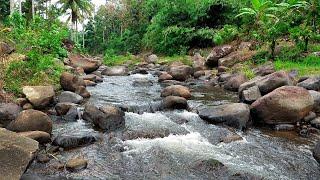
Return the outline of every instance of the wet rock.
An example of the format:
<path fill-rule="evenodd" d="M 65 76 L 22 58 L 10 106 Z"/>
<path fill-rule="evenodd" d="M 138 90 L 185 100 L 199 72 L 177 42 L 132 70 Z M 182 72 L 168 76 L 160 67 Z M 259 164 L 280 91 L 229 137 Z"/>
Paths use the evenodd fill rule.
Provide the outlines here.
<path fill-rule="evenodd" d="M 70 73 L 66 72 L 63 72 L 60 78 L 60 83 L 62 88 L 66 91 L 70 91 L 75 92 L 78 87 L 83 86 L 85 86 L 85 83 L 83 79 Z"/>
<path fill-rule="evenodd" d="M 91 104 L 86 104 L 83 115 L 83 119 L 84 119 L 91 122 L 96 126 L 103 130 L 111 131 L 125 126 L 124 112 L 122 111 L 118 108 L 111 106 L 106 106 L 99 108 Z"/>
<path fill-rule="evenodd" d="M 242 136 L 235 134 L 237 135 L 230 135 L 226 137 L 225 136 L 222 140 L 222 142 L 226 143 L 230 143 L 236 141 L 240 141 L 244 139 L 241 137 Z"/>
<path fill-rule="evenodd" d="M 134 80 L 132 84 L 134 87 L 146 87 L 154 85 L 153 84 L 153 82 L 151 80 L 147 79 L 137 79 L 139 80 Z"/>
<path fill-rule="evenodd" d="M 78 94 L 84 98 L 90 98 L 91 96 L 91 95 L 87 89 L 86 90 L 85 86 L 80 86 L 76 89 L 75 93 Z"/>
<path fill-rule="evenodd" d="M 84 80 L 85 84 L 85 86 L 88 86 L 86 87 L 91 86 L 95 86 L 98 84 L 94 82 L 89 80 Z"/>
<path fill-rule="evenodd" d="M 316 118 L 311 121 L 311 125 L 316 128 L 319 129 L 320 129 L 320 118 L 318 118 L 320 117 Z"/>
<path fill-rule="evenodd" d="M 87 80 L 91 81 L 96 82 L 97 78 L 97 76 L 93 74 L 87 74 L 89 75 L 84 75 L 79 77 L 83 79 L 83 80 Z"/>
<path fill-rule="evenodd" d="M 245 75 L 241 74 L 239 74 L 232 76 L 224 85 L 224 89 L 231 91 L 239 92 L 238 91 L 238 90 L 241 84 L 245 83 L 247 80 L 248 82 L 248 80 Z"/>
<path fill-rule="evenodd" d="M 51 139 L 50 134 L 46 133 L 48 132 L 38 131 L 30 131 L 26 132 L 23 132 L 17 133 L 21 136 L 30 138 L 37 141 L 41 144 L 45 144 L 51 142 Z"/>
<path fill-rule="evenodd" d="M 164 100 L 163 98 L 162 105 L 163 109 L 186 109 L 188 108 L 188 104 L 186 99 L 182 97 L 174 96 L 167 96 Z"/>
<path fill-rule="evenodd" d="M 233 77 L 233 75 L 229 73 L 224 73 L 220 74 L 220 75 L 218 79 L 218 83 L 219 82 L 223 83 L 229 80 Z"/>
<path fill-rule="evenodd" d="M 33 109 L 33 105 L 31 103 L 27 103 L 21 108 L 24 110 L 26 110 Z"/>
<path fill-rule="evenodd" d="M 196 170 L 208 172 L 209 171 L 219 171 L 220 169 L 224 169 L 226 171 L 227 169 L 224 164 L 223 164 L 219 161 L 215 159 L 210 159 L 206 160 L 202 160 L 196 163 L 196 165 L 192 168 L 198 169 Z"/>
<path fill-rule="evenodd" d="M 173 80 L 165 80 L 163 81 L 162 81 L 161 85 L 165 86 L 166 87 L 174 85 L 179 85 L 184 86 L 188 85 L 184 82 Z"/>
<path fill-rule="evenodd" d="M 220 66 L 216 69 L 218 70 L 218 74 L 223 74 L 221 73 L 227 72 L 228 68 L 224 66 Z"/>
<path fill-rule="evenodd" d="M 279 88 L 264 96 L 260 98 L 251 105 L 251 113 L 255 120 L 263 122 L 267 124 L 288 124 L 295 123 L 300 120 L 307 116 L 312 109 L 314 104 L 312 97 L 306 89 L 300 87 L 292 86 L 285 86 Z"/>
<path fill-rule="evenodd" d="M 193 60 L 193 64 L 192 66 L 195 72 L 196 71 L 200 71 L 205 70 L 207 69 L 205 65 L 205 58 L 200 55 L 199 53 L 195 53 L 195 54 L 192 59 Z"/>
<path fill-rule="evenodd" d="M 258 67 L 259 68 L 256 68 L 253 70 L 256 75 L 259 76 L 263 76 L 271 74 L 275 72 L 275 69 L 273 63 L 267 63 L 263 65 Z"/>
<path fill-rule="evenodd" d="M 112 67 L 109 67 L 102 71 L 102 75 L 111 76 L 126 76 L 128 75 L 128 71 L 127 67 L 123 66 L 116 66 Z"/>
<path fill-rule="evenodd" d="M 29 101 L 33 106 L 34 107 L 38 109 L 44 108 L 46 107 L 52 102 L 55 95 L 55 94 L 54 90 L 52 86 L 24 86 L 22 92 L 23 90 L 23 93 Z"/>
<path fill-rule="evenodd" d="M 17 105 L 13 103 L 0 103 L 0 124 L 2 124 L 5 128 L 11 121 L 15 120 L 18 115 L 22 110 L 22 108 Z"/>
<path fill-rule="evenodd" d="M 191 97 L 191 94 L 188 88 L 184 86 L 178 85 L 171 85 L 173 86 L 169 86 L 163 89 L 161 93 L 161 97 L 174 96 L 178 96 L 188 99 Z"/>
<path fill-rule="evenodd" d="M 309 113 L 306 117 L 305 116 L 303 120 L 306 122 L 309 122 L 316 118 L 317 115 L 315 115 L 317 114 L 311 111 L 310 113 L 309 111 Z"/>
<path fill-rule="evenodd" d="M 148 74 L 148 70 L 145 68 L 138 68 L 134 70 L 130 73 L 133 74 Z"/>
<path fill-rule="evenodd" d="M 246 128 L 248 121 L 249 123 L 250 115 L 250 110 L 248 105 L 240 103 L 231 103 L 233 104 L 228 104 L 204 108 L 199 110 L 199 116 L 203 119 L 211 123 L 223 123 L 229 126 L 236 127 L 234 128 L 242 129 Z"/>
<path fill-rule="evenodd" d="M 310 95 L 311 95 L 314 100 L 314 104 L 313 111 L 317 113 L 320 113 L 320 92 L 311 90 L 309 90 Z"/>
<path fill-rule="evenodd" d="M 93 143 L 97 141 L 96 137 L 89 135 L 77 136 L 65 135 L 61 135 L 57 137 L 56 137 L 53 142 L 52 144 L 56 146 L 63 147 L 61 148 L 68 149 L 75 148 L 92 144 Z"/>
<path fill-rule="evenodd" d="M 62 116 L 67 114 L 70 109 L 70 108 L 78 106 L 77 105 L 73 103 L 69 103 L 67 102 L 65 103 L 60 103 L 56 104 L 55 109 L 57 113 L 58 116 Z"/>
<path fill-rule="evenodd" d="M 148 63 L 153 63 L 153 64 L 157 62 L 158 60 L 158 56 L 154 54 L 152 54 L 148 56 L 145 58 L 145 61 Z"/>
<path fill-rule="evenodd" d="M 76 158 L 72 159 L 71 159 L 67 161 L 66 166 L 67 170 L 72 171 L 77 171 L 87 168 L 88 162 L 87 160 L 79 157 Z"/>
<path fill-rule="evenodd" d="M 205 75 L 205 71 L 201 70 L 199 71 L 197 71 L 193 74 L 194 78 L 198 78 Z"/>
<path fill-rule="evenodd" d="M 218 66 L 232 67 L 233 66 L 238 63 L 247 61 L 248 60 L 252 59 L 252 57 L 256 54 L 255 51 L 237 51 L 230 53 L 228 56 L 221 58 L 218 60 Z"/>
<path fill-rule="evenodd" d="M 158 79 L 158 82 L 162 82 L 166 80 L 172 80 L 173 78 L 169 73 L 165 72 L 161 73 L 161 74 Z"/>
<path fill-rule="evenodd" d="M 38 142 L 26 137 L 20 136 L 13 132 L 0 128 L 0 165 L 0 169 L 1 179 L 7 180 L 12 179 L 19 179 L 25 171 L 27 167 L 33 160 L 34 156 L 38 149 Z"/>
<path fill-rule="evenodd" d="M 192 67 L 186 65 L 183 65 L 179 66 L 171 66 L 168 73 L 172 76 L 174 80 L 183 81 L 184 81 L 190 77 L 193 73 L 193 71 Z"/>
<path fill-rule="evenodd" d="M 270 92 L 279 87 L 288 85 L 292 85 L 293 83 L 292 81 L 286 72 L 282 71 L 280 71 L 261 77 L 257 77 L 247 82 L 242 84 L 239 88 L 239 94 L 243 93 L 241 92 L 249 88 L 254 86 L 258 86 L 261 94 L 264 95 Z"/>
<path fill-rule="evenodd" d="M 38 163 L 48 163 L 51 159 L 49 155 L 47 154 L 45 154 L 41 153 L 37 155 L 36 160 Z"/>
<path fill-rule="evenodd" d="M 81 104 L 79 103 L 83 102 L 83 97 L 73 92 L 69 91 L 65 91 L 61 93 L 58 97 L 59 104 L 60 103 L 68 103 Z"/>
<path fill-rule="evenodd" d="M 251 87 L 241 92 L 243 93 L 240 96 L 240 101 L 248 104 L 252 104 L 255 101 L 261 97 L 262 97 L 259 89 L 258 86 L 255 86 Z"/>
<path fill-rule="evenodd" d="M 101 64 L 100 61 L 99 61 L 92 59 L 84 57 L 80 55 L 71 55 L 69 56 L 70 64 L 71 66 L 76 68 L 77 67 L 81 67 L 86 72 L 84 73 L 89 73 L 93 72 L 97 70 Z"/>
<path fill-rule="evenodd" d="M 320 77 L 311 77 L 297 84 L 297 86 L 299 86 L 309 90 L 313 90 L 317 91 L 320 90 Z"/>
<path fill-rule="evenodd" d="M 51 134 L 52 130 L 52 122 L 49 116 L 44 113 L 40 111 L 34 110 L 25 110 L 20 113 L 15 120 L 10 123 L 7 127 L 9 130 L 17 132 L 36 131 L 43 131 L 48 133 Z"/>
<path fill-rule="evenodd" d="M 277 131 L 291 131 L 295 129 L 295 126 L 291 124 L 279 124 L 275 125 L 274 129 Z"/>
<path fill-rule="evenodd" d="M 213 48 L 213 49 L 207 58 L 205 63 L 206 63 L 207 66 L 214 67 L 218 66 L 218 61 L 219 59 L 224 57 L 231 53 L 233 51 L 233 47 L 230 45 L 225 45 L 223 46 L 218 46 Z"/>
<path fill-rule="evenodd" d="M 312 152 L 313 152 L 313 156 L 318 162 L 320 165 L 320 141 L 318 141 L 318 142 L 315 146 L 315 147 Z"/>
<path fill-rule="evenodd" d="M 26 98 L 19 98 L 16 100 L 17 106 L 18 104 L 21 108 L 22 107 L 29 102 L 28 101 Z"/>
<path fill-rule="evenodd" d="M 79 119 L 79 117 L 78 108 L 74 106 L 73 105 L 63 117 L 64 120 L 69 121 L 75 121 Z"/>

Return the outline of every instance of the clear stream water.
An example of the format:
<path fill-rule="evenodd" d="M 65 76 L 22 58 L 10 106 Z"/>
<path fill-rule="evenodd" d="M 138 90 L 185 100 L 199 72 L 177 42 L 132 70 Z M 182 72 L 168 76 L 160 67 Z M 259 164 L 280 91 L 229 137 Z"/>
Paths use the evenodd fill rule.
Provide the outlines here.
<path fill-rule="evenodd" d="M 157 78 L 150 74 L 146 75 L 136 75 L 117 77 L 105 77 L 104 82 L 88 89 L 92 95 L 89 101 L 97 105 L 111 104 L 128 107 L 133 112 L 127 112 L 125 116 L 126 122 L 126 128 L 120 132 L 104 133 L 94 130 L 92 126 L 82 120 L 75 122 L 54 121 L 54 136 L 63 134 L 70 135 L 94 135 L 100 138 L 97 143 L 87 146 L 63 152 L 55 157 L 65 162 L 68 158 L 82 156 L 90 161 L 87 169 L 73 173 L 66 171 L 58 171 L 53 167 L 57 160 L 52 160 L 46 164 L 33 163 L 27 172 L 37 174 L 49 179 L 163 179 L 242 179 L 233 174 L 249 174 L 266 179 L 320 179 L 320 167 L 314 159 L 310 150 L 314 144 L 316 137 L 306 139 L 296 136 L 294 132 L 276 132 L 258 129 L 250 129 L 244 133 L 222 126 L 207 124 L 196 113 L 185 111 L 152 112 L 152 106 L 161 100 L 160 94 L 162 87 L 157 82 Z M 219 88 L 208 88 L 204 81 L 200 81 L 191 86 L 193 97 L 188 102 L 192 109 L 204 106 L 209 106 L 238 101 L 236 94 L 228 93 Z M 226 167 L 213 169 L 205 166 L 202 162 L 211 159 L 215 159 L 223 163 Z M 235 134 L 241 135 L 244 140 L 227 143 L 220 142 L 223 137 Z M 149 80 L 153 82 L 153 86 L 133 86 L 134 80 Z"/>

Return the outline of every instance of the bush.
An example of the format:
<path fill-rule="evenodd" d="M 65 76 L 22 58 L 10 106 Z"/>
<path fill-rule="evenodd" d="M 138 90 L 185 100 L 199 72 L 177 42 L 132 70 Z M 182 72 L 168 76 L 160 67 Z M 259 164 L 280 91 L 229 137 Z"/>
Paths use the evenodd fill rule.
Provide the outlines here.
<path fill-rule="evenodd" d="M 238 31 L 236 27 L 234 26 L 229 25 L 225 25 L 222 29 L 217 31 L 214 36 L 213 38 L 213 42 L 217 45 L 220 45 L 228 43 L 234 40 L 238 35 Z"/>

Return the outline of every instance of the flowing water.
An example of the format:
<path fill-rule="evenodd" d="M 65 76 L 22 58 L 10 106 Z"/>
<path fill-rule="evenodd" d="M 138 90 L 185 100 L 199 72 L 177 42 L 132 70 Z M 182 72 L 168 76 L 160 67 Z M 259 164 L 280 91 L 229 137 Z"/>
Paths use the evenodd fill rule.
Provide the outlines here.
<path fill-rule="evenodd" d="M 73 173 L 66 171 L 57 171 L 54 167 L 56 160 L 52 160 L 46 164 L 33 163 L 29 169 L 29 173 L 37 174 L 49 179 L 160 179 L 235 179 L 261 177 L 265 179 L 320 179 L 320 170 L 319 166 L 312 156 L 310 149 L 314 143 L 314 138 L 305 139 L 297 136 L 293 133 L 276 133 L 267 130 L 251 129 L 245 132 L 240 132 L 226 127 L 208 124 L 199 118 L 197 114 L 192 112 L 197 108 L 203 106 L 212 106 L 237 101 L 237 95 L 225 92 L 219 88 L 208 88 L 205 81 L 200 81 L 190 86 L 193 96 L 188 102 L 193 110 L 189 111 L 174 111 L 158 112 L 156 106 L 161 101 L 160 93 L 162 88 L 153 75 L 135 75 L 119 77 L 105 77 L 103 83 L 88 89 L 92 95 L 89 101 L 97 105 L 111 104 L 123 107 L 130 111 L 125 113 L 126 129 L 116 132 L 104 133 L 94 130 L 91 125 L 80 119 L 76 122 L 54 121 L 54 136 L 63 134 L 70 135 L 93 135 L 98 137 L 98 142 L 88 146 L 62 152 L 54 158 L 63 161 L 73 157 L 83 156 L 90 161 L 87 169 Z M 227 143 L 221 142 L 222 138 L 235 134 L 240 135 L 244 140 Z M 149 80 L 154 84 L 136 86 L 133 82 L 137 80 Z M 216 160 L 226 165 L 220 167 Z"/>

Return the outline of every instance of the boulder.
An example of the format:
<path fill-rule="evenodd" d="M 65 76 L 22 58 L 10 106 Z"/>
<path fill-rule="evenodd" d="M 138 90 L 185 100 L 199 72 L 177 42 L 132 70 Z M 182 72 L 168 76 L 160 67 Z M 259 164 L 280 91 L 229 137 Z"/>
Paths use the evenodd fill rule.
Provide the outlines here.
<path fill-rule="evenodd" d="M 55 138 L 52 144 L 56 146 L 58 146 L 66 149 L 70 149 L 79 147 L 89 145 L 97 141 L 96 137 L 90 135 L 82 136 L 63 135 L 60 135 Z"/>
<path fill-rule="evenodd" d="M 84 69 L 85 73 L 89 73 L 93 72 L 97 70 L 101 64 L 100 61 L 94 60 L 89 58 L 83 57 L 79 55 L 70 55 L 69 58 L 70 62 L 70 66 L 75 67 L 73 68 L 80 67 Z"/>
<path fill-rule="evenodd" d="M 146 87 L 154 85 L 152 84 L 154 83 L 150 80 L 146 78 L 142 79 L 138 79 L 133 81 L 132 85 L 135 87 Z"/>
<path fill-rule="evenodd" d="M 166 80 L 172 80 L 173 78 L 169 73 L 165 72 L 161 73 L 161 74 L 158 79 L 158 82 L 162 82 Z"/>
<path fill-rule="evenodd" d="M 67 161 L 66 166 L 67 170 L 72 171 L 72 172 L 81 170 L 87 168 L 88 162 L 87 160 L 79 157 L 75 158 L 74 158 Z"/>
<path fill-rule="evenodd" d="M 237 51 L 230 53 L 228 56 L 221 58 L 218 60 L 218 66 L 232 67 L 233 66 L 238 63 L 244 62 L 250 60 L 256 54 L 255 51 Z"/>
<path fill-rule="evenodd" d="M 163 89 L 161 93 L 161 97 L 174 96 L 179 96 L 184 98 L 187 99 L 191 98 L 191 94 L 188 88 L 184 86 L 180 85 L 173 85 L 169 86 Z"/>
<path fill-rule="evenodd" d="M 148 69 L 144 68 L 138 68 L 134 70 L 130 73 L 133 74 L 148 74 Z"/>
<path fill-rule="evenodd" d="M 213 48 L 213 49 L 207 58 L 205 63 L 207 66 L 214 67 L 218 66 L 218 61 L 219 59 L 224 57 L 231 53 L 233 51 L 233 47 L 230 45 L 226 45 L 222 46 L 218 46 Z"/>
<path fill-rule="evenodd" d="M 233 75 L 229 73 L 224 73 L 220 74 L 218 78 L 218 82 L 223 83 L 224 83 L 229 80 L 233 77 Z"/>
<path fill-rule="evenodd" d="M 124 112 L 122 111 L 118 108 L 111 106 L 106 106 L 99 108 L 91 104 L 86 104 L 83 115 L 83 119 L 93 123 L 96 126 L 103 130 L 110 131 L 125 127 L 125 125 Z"/>
<path fill-rule="evenodd" d="M 172 76 L 174 80 L 183 81 L 184 81 L 190 77 L 193 73 L 193 71 L 192 67 L 186 65 L 183 65 L 179 66 L 171 66 L 168 73 Z"/>
<path fill-rule="evenodd" d="M 320 92 L 312 90 L 309 90 L 310 95 L 313 97 L 314 102 L 314 106 L 313 108 L 314 112 L 319 113 L 320 113 Z"/>
<path fill-rule="evenodd" d="M 224 89 L 231 91 L 239 92 L 238 91 L 238 90 L 241 84 L 242 84 L 248 81 L 248 80 L 245 75 L 241 74 L 237 74 L 233 76 L 224 84 Z"/>
<path fill-rule="evenodd" d="M 307 116 L 312 109 L 314 104 L 313 98 L 306 89 L 300 87 L 292 86 L 286 86 L 278 88 L 265 96 L 260 98 L 251 105 L 251 112 L 252 116 L 256 121 L 260 121 L 267 124 L 292 124 L 297 122 Z"/>
<path fill-rule="evenodd" d="M 81 86 L 85 86 L 85 83 L 83 79 L 70 73 L 66 72 L 63 72 L 60 78 L 60 83 L 62 88 L 66 91 L 70 91 L 74 92 Z"/>
<path fill-rule="evenodd" d="M 1 179 L 5 180 L 14 179 L 18 180 L 26 170 L 27 166 L 33 161 L 35 155 L 39 148 L 37 141 L 21 136 L 16 133 L 7 130 L 0 127 L 0 169 Z"/>
<path fill-rule="evenodd" d="M 195 54 L 192 59 L 193 60 L 193 64 L 192 66 L 195 72 L 196 71 L 200 71 L 205 70 L 207 69 L 205 65 L 205 58 L 200 55 L 199 53 L 195 53 Z"/>
<path fill-rule="evenodd" d="M 18 115 L 22 110 L 23 109 L 19 106 L 13 103 L 0 103 L 0 124 L 2 124 L 5 128 L 11 121 L 15 120 Z"/>
<path fill-rule="evenodd" d="M 197 71 L 193 74 L 194 78 L 200 78 L 201 76 L 205 76 L 206 72 L 205 74 L 205 71 L 201 70 L 199 71 Z"/>
<path fill-rule="evenodd" d="M 18 133 L 20 136 L 27 137 L 29 138 L 37 141 L 41 144 L 43 144 L 51 142 L 50 134 L 46 133 L 48 132 L 38 131 L 30 131 L 26 132 L 22 132 Z"/>
<path fill-rule="evenodd" d="M 85 86 L 80 86 L 76 89 L 75 93 L 78 94 L 84 98 L 90 98 L 91 96 L 91 95 L 88 91 Z"/>
<path fill-rule="evenodd" d="M 302 87 L 309 90 L 319 91 L 320 89 L 320 77 L 311 77 L 303 81 L 298 83 L 297 86 Z"/>
<path fill-rule="evenodd" d="M 77 94 L 70 91 L 63 91 L 58 97 L 59 104 L 60 103 L 70 103 L 79 104 L 83 101 L 83 97 Z"/>
<path fill-rule="evenodd" d="M 63 102 L 61 103 L 57 103 L 55 107 L 55 109 L 57 113 L 58 116 L 62 116 L 67 114 L 69 112 L 70 108 L 78 106 L 76 104 L 67 102 Z"/>
<path fill-rule="evenodd" d="M 151 63 L 155 64 L 158 60 L 158 56 L 154 54 L 152 54 L 148 56 L 145 58 L 145 60 L 147 63 Z"/>
<path fill-rule="evenodd" d="M 275 69 L 273 63 L 267 63 L 258 67 L 253 70 L 256 75 L 259 76 L 263 76 L 274 73 L 275 71 Z"/>
<path fill-rule="evenodd" d="M 308 122 L 312 121 L 313 120 L 317 117 L 316 113 L 315 113 L 311 111 L 310 111 L 308 115 L 304 117 L 303 121 Z"/>
<path fill-rule="evenodd" d="M 174 96 L 166 96 L 168 97 L 164 98 L 161 105 L 163 109 L 186 109 L 188 108 L 188 104 L 186 99 L 182 97 Z"/>
<path fill-rule="evenodd" d="M 29 103 L 25 103 L 27 104 L 23 105 L 22 109 L 25 110 L 33 109 L 33 105 Z"/>
<path fill-rule="evenodd" d="M 313 156 L 318 163 L 320 164 L 320 141 L 318 141 L 315 146 L 313 150 L 312 149 Z"/>
<path fill-rule="evenodd" d="M 102 75 L 111 76 L 126 76 L 128 75 L 128 71 L 127 67 L 123 66 L 116 66 L 112 67 L 109 67 L 102 71 Z"/>
<path fill-rule="evenodd" d="M 241 92 L 240 97 L 240 101 L 245 103 L 250 104 L 252 103 L 261 97 L 262 97 L 258 86 L 254 86 L 252 87 L 251 87 Z"/>
<path fill-rule="evenodd" d="M 0 56 L 7 55 L 8 55 L 14 52 L 15 49 L 9 45 L 10 44 L 4 42 L 0 42 Z"/>
<path fill-rule="evenodd" d="M 312 127 L 319 129 L 320 129 L 320 117 L 313 119 L 311 122 Z"/>
<path fill-rule="evenodd" d="M 33 106 L 35 108 L 39 109 L 47 107 L 53 100 L 55 93 L 53 87 L 54 86 L 24 86 L 22 92 L 23 90 L 23 93 L 29 101 Z"/>
<path fill-rule="evenodd" d="M 214 124 L 218 123 L 222 123 L 242 130 L 243 129 L 247 127 L 247 123 L 249 122 L 250 118 L 250 110 L 248 105 L 241 103 L 231 103 L 233 104 L 228 104 L 222 105 L 203 108 L 199 110 L 199 116 L 210 123 L 214 123 Z"/>
<path fill-rule="evenodd" d="M 14 121 L 10 122 L 10 123 L 7 127 L 9 130 L 17 132 L 36 131 L 43 131 L 48 133 L 51 134 L 52 130 L 52 122 L 49 116 L 46 114 L 40 111 L 34 110 L 25 110 L 20 113 Z"/>
<path fill-rule="evenodd" d="M 241 97 L 242 91 L 254 86 L 258 86 L 261 94 L 264 95 L 274 90 L 279 87 L 288 85 L 292 85 L 293 83 L 291 79 L 285 71 L 280 71 L 261 77 L 259 77 L 259 76 L 251 80 L 240 85 L 239 90 L 239 94 Z"/>

